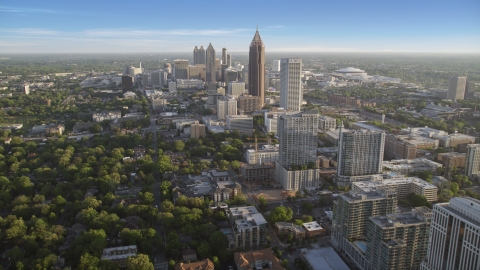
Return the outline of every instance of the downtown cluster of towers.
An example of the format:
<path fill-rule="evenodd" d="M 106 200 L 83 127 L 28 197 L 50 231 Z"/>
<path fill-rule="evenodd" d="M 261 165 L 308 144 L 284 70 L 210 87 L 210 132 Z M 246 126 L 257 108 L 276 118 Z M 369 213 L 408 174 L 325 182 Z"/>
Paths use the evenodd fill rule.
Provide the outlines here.
<path fill-rule="evenodd" d="M 280 60 L 280 78 L 281 82 L 280 97 L 280 107 L 290 111 L 300 111 L 303 99 L 302 83 L 301 79 L 302 73 L 302 60 L 298 58 L 284 58 Z M 255 97 L 259 97 L 262 108 L 265 102 L 265 91 L 268 86 L 268 74 L 265 69 L 265 46 L 257 30 L 250 44 L 249 51 L 248 73 L 244 76 L 243 80 L 247 84 L 248 94 Z M 206 82 L 211 90 L 215 86 L 217 77 L 216 73 L 219 67 L 220 63 L 215 57 L 215 50 L 211 43 L 205 51 L 202 45 L 199 49 L 196 45 L 193 52 L 194 58 L 194 65 L 205 65 L 206 69 Z M 222 48 L 221 68 L 222 80 L 228 81 L 225 77 L 225 70 L 231 66 L 231 57 L 227 52 L 227 48 Z"/>

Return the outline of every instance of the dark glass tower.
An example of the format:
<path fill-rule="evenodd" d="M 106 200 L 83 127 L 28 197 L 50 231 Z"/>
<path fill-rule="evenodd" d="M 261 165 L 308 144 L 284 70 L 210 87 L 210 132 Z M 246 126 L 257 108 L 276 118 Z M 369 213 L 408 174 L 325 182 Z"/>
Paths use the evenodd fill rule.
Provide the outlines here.
<path fill-rule="evenodd" d="M 210 43 L 206 51 L 206 82 L 209 83 L 216 83 L 216 74 L 215 55 L 215 50 L 211 44 L 212 43 Z"/>
<path fill-rule="evenodd" d="M 249 85 L 248 89 L 250 95 L 255 96 L 261 97 L 261 104 L 263 108 L 264 102 L 264 97 L 265 75 L 265 47 L 257 29 L 254 37 L 250 45 L 249 54 L 249 66 L 248 75 Z"/>

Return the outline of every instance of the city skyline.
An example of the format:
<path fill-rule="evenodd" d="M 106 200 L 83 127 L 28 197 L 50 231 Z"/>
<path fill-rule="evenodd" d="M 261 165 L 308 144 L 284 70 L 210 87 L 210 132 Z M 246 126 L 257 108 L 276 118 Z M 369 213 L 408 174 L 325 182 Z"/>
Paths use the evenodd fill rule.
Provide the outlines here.
<path fill-rule="evenodd" d="M 330 2 L 322 4 L 321 8 L 301 8 L 302 16 L 280 17 L 274 15 L 288 12 L 288 6 L 267 1 L 260 3 L 255 2 L 256 9 L 252 11 L 250 0 L 244 3 L 228 14 L 222 11 L 223 5 L 210 5 L 198 6 L 194 9 L 185 9 L 183 3 L 169 2 L 161 3 L 146 1 L 141 5 L 125 7 L 127 2 L 107 1 L 93 5 L 89 2 L 61 3 L 50 1 L 35 2 L 31 1 L 4 1 L 0 6 L 0 50 L 4 53 L 117 53 L 175 52 L 190 51 L 193 46 L 199 44 L 205 46 L 210 42 L 219 48 L 226 47 L 231 52 L 246 52 L 251 36 L 257 24 L 269 52 L 421 52 L 480 53 L 480 18 L 474 14 L 480 9 L 480 3 L 472 0 L 465 0 L 461 3 L 452 1 L 437 3 L 408 1 L 398 5 L 375 1 L 358 3 L 353 1 L 337 3 Z M 174 24 L 168 23 L 168 11 L 181 10 L 185 20 L 176 20 Z M 207 10 L 215 15 L 199 19 L 195 16 Z M 317 3 L 310 1 L 299 1 L 296 5 L 306 7 Z M 235 14 L 246 14 L 250 15 L 232 20 Z M 218 25 L 217 21 L 223 21 L 222 26 Z M 262 16 L 266 13 L 272 16 Z"/>

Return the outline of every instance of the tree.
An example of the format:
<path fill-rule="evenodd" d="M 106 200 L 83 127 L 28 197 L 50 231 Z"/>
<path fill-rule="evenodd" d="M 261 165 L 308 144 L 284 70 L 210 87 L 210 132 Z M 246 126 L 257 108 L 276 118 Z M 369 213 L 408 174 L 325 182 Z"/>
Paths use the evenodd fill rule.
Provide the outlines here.
<path fill-rule="evenodd" d="M 168 270 L 174 270 L 175 268 L 176 262 L 174 260 L 170 260 L 168 264 Z"/>
<path fill-rule="evenodd" d="M 450 190 L 454 193 L 452 194 L 457 194 L 459 190 L 459 184 L 455 182 L 452 182 L 450 185 Z"/>
<path fill-rule="evenodd" d="M 97 257 L 93 256 L 87 252 L 86 252 L 84 253 L 83 253 L 80 259 L 79 266 L 78 264 L 78 269 L 84 270 L 88 270 L 97 269 L 98 263 L 99 263 L 99 259 Z"/>
<path fill-rule="evenodd" d="M 185 147 L 185 143 L 181 140 L 175 140 L 174 143 L 173 147 L 174 151 L 178 152 L 182 152 L 183 151 Z"/>
<path fill-rule="evenodd" d="M 272 210 L 268 218 L 271 223 L 273 224 L 277 222 L 285 222 L 291 220 L 293 215 L 293 210 L 289 208 L 282 206 L 278 206 Z"/>
<path fill-rule="evenodd" d="M 307 202 L 303 202 L 301 206 L 303 210 L 307 212 L 307 213 L 311 213 L 313 209 L 313 205 Z"/>
<path fill-rule="evenodd" d="M 154 266 L 153 265 L 150 261 L 148 256 L 144 254 L 138 254 L 135 256 L 129 257 L 127 260 L 126 269 L 129 270 L 154 270 Z"/>
<path fill-rule="evenodd" d="M 258 197 L 259 201 L 259 205 L 258 205 L 260 210 L 263 212 L 264 211 L 266 211 L 267 207 L 267 200 L 262 196 L 260 196 Z"/>
<path fill-rule="evenodd" d="M 217 256 L 213 256 L 212 260 L 214 264 L 216 269 L 220 269 L 221 267 L 220 261 L 219 260 Z"/>
<path fill-rule="evenodd" d="M 197 251 L 198 255 L 202 258 L 205 259 L 211 256 L 211 251 L 210 246 L 207 242 L 203 242 L 198 246 Z"/>

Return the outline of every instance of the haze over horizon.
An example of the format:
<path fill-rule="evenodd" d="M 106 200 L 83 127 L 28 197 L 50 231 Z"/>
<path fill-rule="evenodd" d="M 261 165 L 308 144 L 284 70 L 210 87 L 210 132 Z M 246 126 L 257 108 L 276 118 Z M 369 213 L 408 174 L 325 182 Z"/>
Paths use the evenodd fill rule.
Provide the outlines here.
<path fill-rule="evenodd" d="M 5 53 L 166 53 L 191 52 L 194 46 L 208 46 L 209 42 L 218 50 L 225 46 L 231 52 L 246 53 L 257 24 L 268 53 L 279 52 L 384 52 L 388 53 L 407 52 L 434 53 L 480 53 L 480 2 L 474 0 L 452 1 L 406 1 L 395 3 L 374 0 L 360 2 L 351 0 L 321 3 L 301 0 L 293 3 L 278 1 L 243 1 L 236 6 L 210 3 L 202 5 L 197 2 L 185 1 L 171 2 L 146 1 L 134 5 L 126 1 L 79 2 L 33 1 L 3 1 L 0 5 L 0 52 Z"/>

